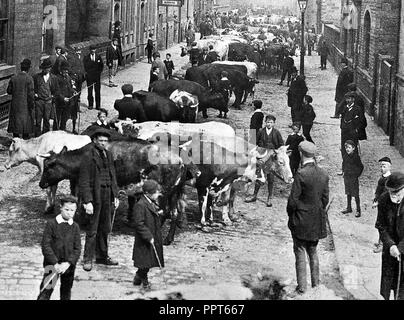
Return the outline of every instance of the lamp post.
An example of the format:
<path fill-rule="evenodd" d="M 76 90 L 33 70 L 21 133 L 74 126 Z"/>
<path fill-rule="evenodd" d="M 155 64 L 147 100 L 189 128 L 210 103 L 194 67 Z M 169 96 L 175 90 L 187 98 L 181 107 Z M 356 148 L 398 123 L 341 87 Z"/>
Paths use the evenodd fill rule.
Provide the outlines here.
<path fill-rule="evenodd" d="M 298 0 L 299 7 L 301 12 L 301 44 L 300 63 L 300 75 L 304 75 L 304 63 L 305 49 L 306 49 L 304 45 L 304 29 L 305 25 L 304 16 L 306 8 L 307 2 L 307 0 Z"/>

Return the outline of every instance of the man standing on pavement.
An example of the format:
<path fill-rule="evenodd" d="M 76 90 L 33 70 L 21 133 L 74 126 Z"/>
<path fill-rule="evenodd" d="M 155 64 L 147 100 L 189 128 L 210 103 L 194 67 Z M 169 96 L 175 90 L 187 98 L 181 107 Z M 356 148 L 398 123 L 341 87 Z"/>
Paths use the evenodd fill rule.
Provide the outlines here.
<path fill-rule="evenodd" d="M 267 115 L 265 121 L 265 127 L 259 131 L 257 138 L 257 146 L 266 149 L 275 150 L 279 148 L 284 145 L 284 141 L 279 131 L 274 127 L 275 125 L 276 117 L 272 115 Z M 271 171 L 265 172 L 267 176 L 268 190 L 267 207 L 273 207 L 271 202 L 273 190 L 274 180 L 274 174 Z M 257 180 L 255 184 L 254 194 L 251 196 L 246 198 L 244 202 L 248 203 L 257 201 L 257 196 L 262 183 L 261 181 Z M 261 170 L 258 167 L 257 170 Z"/>
<path fill-rule="evenodd" d="M 109 69 L 109 87 L 115 87 L 119 86 L 114 83 L 114 79 L 116 75 L 118 70 L 118 66 L 121 65 L 121 61 L 122 61 L 118 45 L 118 39 L 114 38 L 115 39 L 112 39 L 111 45 L 107 48 L 106 57 L 106 62 Z"/>
<path fill-rule="evenodd" d="M 342 69 L 338 77 L 336 88 L 336 92 L 335 97 L 336 104 L 334 114 L 335 115 L 330 118 L 339 118 L 338 112 L 338 108 L 340 103 L 344 98 L 345 95 L 348 91 L 348 85 L 353 82 L 354 78 L 353 72 L 348 66 L 348 61 L 345 57 L 341 61 L 341 67 Z"/>
<path fill-rule="evenodd" d="M 376 225 L 383 243 L 380 293 L 385 300 L 389 300 L 392 289 L 398 300 L 404 300 L 404 276 L 402 273 L 402 256 L 404 253 L 404 208 L 403 204 L 404 192 L 404 173 L 400 172 L 393 172 L 387 179 L 385 186 L 388 192 L 384 192 L 380 197 L 378 201 L 378 212 Z M 401 278 L 398 279 L 399 274 L 401 274 Z"/>
<path fill-rule="evenodd" d="M 163 79 L 164 80 L 168 76 L 168 72 L 164 63 L 161 59 L 160 53 L 158 52 L 157 52 L 153 54 L 153 56 L 154 60 L 151 67 L 151 71 L 150 74 L 152 73 L 152 69 L 157 66 L 159 69 L 159 76 L 158 74 L 159 79 Z"/>
<path fill-rule="evenodd" d="M 149 36 L 146 47 L 145 46 L 146 53 L 147 51 L 148 63 L 151 64 L 152 62 L 152 56 L 154 49 L 154 43 L 152 38 L 153 36 L 154 35 L 150 33 Z"/>
<path fill-rule="evenodd" d="M 325 40 L 321 40 L 323 41 L 318 45 L 318 52 L 320 56 L 320 60 L 321 66 L 320 65 L 321 70 L 325 70 L 327 65 L 327 60 L 329 52 L 329 50 L 327 44 Z"/>
<path fill-rule="evenodd" d="M 296 294 L 302 294 L 307 290 L 306 267 L 306 253 L 308 254 L 311 274 L 311 284 L 313 288 L 319 286 L 319 262 L 317 254 L 317 247 L 319 239 L 325 238 L 327 234 L 326 223 L 326 214 L 325 210 L 329 200 L 329 177 L 325 170 L 317 166 L 315 159 L 316 148 L 314 144 L 308 141 L 304 141 L 299 144 L 299 149 L 301 156 L 301 167 L 294 176 L 294 180 L 287 205 L 287 212 L 289 217 L 288 226 L 292 235 L 294 252 L 296 261 L 295 265 L 296 269 L 297 283 Z"/>
<path fill-rule="evenodd" d="M 291 80 L 292 69 L 294 66 L 294 60 L 290 55 L 289 51 L 286 51 L 285 55 L 286 55 L 283 62 L 283 70 L 281 78 L 281 81 L 277 84 L 282 85 L 283 85 L 283 82 L 287 74 L 287 85 L 289 88 L 289 84 Z"/>
<path fill-rule="evenodd" d="M 66 124 L 71 114 L 72 104 L 72 98 L 75 94 L 75 90 L 73 89 L 73 85 L 71 77 L 69 75 L 69 66 L 67 62 L 62 62 L 59 68 L 61 73 L 57 77 L 59 90 L 59 94 L 55 102 L 56 110 L 56 115 L 55 120 L 53 124 L 53 130 L 66 130 Z"/>
<path fill-rule="evenodd" d="M 79 193 L 85 212 L 82 212 L 83 222 L 86 233 L 85 247 L 83 259 L 85 271 L 91 271 L 93 259 L 95 254 L 97 264 L 112 265 L 117 265 L 119 264 L 108 256 L 108 236 L 112 228 L 112 210 L 119 206 L 117 182 L 113 159 L 111 152 L 106 149 L 110 136 L 109 132 L 106 129 L 100 128 L 92 136 L 92 143 L 91 148 L 81 162 L 79 180 Z"/>
<path fill-rule="evenodd" d="M 83 62 L 86 74 L 86 78 L 88 90 L 88 100 L 89 106 L 87 107 L 91 110 L 94 106 L 93 89 L 95 92 L 95 98 L 96 108 L 98 111 L 101 107 L 101 75 L 104 66 L 103 61 L 100 55 L 96 53 L 96 48 L 93 44 L 90 47 L 90 53 L 85 57 Z"/>
<path fill-rule="evenodd" d="M 9 113 L 8 132 L 13 134 L 13 137 L 19 137 L 27 140 L 34 132 L 34 117 L 33 113 L 34 109 L 34 85 L 33 78 L 28 73 L 31 66 L 31 62 L 29 59 L 25 59 L 20 63 L 21 71 L 16 75 L 11 78 L 7 88 L 7 93 L 12 96 L 11 104 Z"/>
<path fill-rule="evenodd" d="M 39 136 L 44 133 L 50 131 L 50 119 L 54 119 L 55 116 L 54 103 L 59 94 L 59 90 L 57 78 L 56 76 L 50 73 L 52 66 L 51 60 L 49 58 L 44 60 L 40 66 L 42 71 L 33 77 L 34 81 L 35 110 L 35 136 Z M 42 122 L 43 120 L 43 126 L 41 131 Z"/>

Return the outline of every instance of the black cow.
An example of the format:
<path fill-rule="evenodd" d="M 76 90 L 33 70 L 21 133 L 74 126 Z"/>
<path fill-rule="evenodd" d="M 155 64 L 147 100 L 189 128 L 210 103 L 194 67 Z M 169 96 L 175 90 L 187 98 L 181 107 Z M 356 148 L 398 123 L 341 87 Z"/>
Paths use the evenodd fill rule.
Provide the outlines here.
<path fill-rule="evenodd" d="M 133 93 L 133 98 L 140 101 L 142 105 L 148 121 L 159 121 L 164 122 L 177 121 L 185 123 L 195 123 L 196 118 L 197 114 L 197 106 L 193 106 L 188 103 L 182 104 L 182 106 L 179 106 L 171 100 L 154 92 L 149 92 L 141 90 Z"/>
<path fill-rule="evenodd" d="M 189 93 L 198 97 L 199 101 L 199 111 L 202 111 L 204 118 L 207 118 L 207 108 L 213 108 L 225 113 L 229 111 L 224 98 L 221 94 L 213 92 L 207 88 L 195 82 L 186 80 L 158 80 L 151 85 L 151 91 L 159 94 L 163 96 L 168 97 L 176 90 L 185 91 Z"/>
<path fill-rule="evenodd" d="M 218 84 L 221 78 L 222 71 L 226 71 L 228 74 L 228 78 L 230 81 L 236 97 L 233 107 L 238 108 L 246 101 L 248 94 L 252 92 L 255 85 L 258 81 L 247 76 L 247 67 L 240 65 L 232 65 L 211 64 L 189 68 L 186 73 L 185 79 L 197 82 L 214 90 L 218 89 Z"/>
<path fill-rule="evenodd" d="M 247 60 L 252 61 L 254 51 L 254 47 L 248 44 L 240 43 L 230 43 L 229 45 L 229 49 L 228 60 L 231 61 L 243 61 Z"/>
<path fill-rule="evenodd" d="M 114 141 L 110 142 L 107 148 L 113 155 L 117 178 L 117 182 L 120 187 L 124 187 L 132 184 L 139 185 L 143 179 L 154 179 L 159 182 L 162 187 L 162 191 L 163 197 L 160 198 L 158 203 L 161 209 L 163 209 L 166 215 L 172 217 L 172 224 L 176 224 L 176 216 L 182 216 L 185 206 L 185 202 L 183 199 L 183 191 L 185 182 L 187 178 L 187 173 L 197 171 L 190 169 L 191 164 L 184 165 L 180 157 L 172 153 L 156 144 L 152 144 L 146 141 L 135 139 L 131 141 Z M 90 150 L 89 145 L 80 149 L 72 151 L 65 150 L 59 154 L 42 155 L 46 158 L 44 171 L 39 185 L 42 188 L 46 188 L 59 182 L 66 179 L 70 179 L 72 193 L 78 195 L 77 184 L 81 161 L 84 155 Z M 171 242 L 175 234 L 169 233 L 165 242 Z M 134 202 L 132 197 L 132 202 L 129 202 L 129 210 L 132 210 Z M 175 232 L 175 228 L 170 228 L 170 231 Z"/>

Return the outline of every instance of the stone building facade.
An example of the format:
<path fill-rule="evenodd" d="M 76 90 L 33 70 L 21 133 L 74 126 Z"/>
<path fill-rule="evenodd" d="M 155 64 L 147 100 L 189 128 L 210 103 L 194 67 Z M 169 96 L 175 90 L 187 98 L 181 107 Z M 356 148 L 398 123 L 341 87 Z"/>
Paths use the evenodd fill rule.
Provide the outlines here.
<path fill-rule="evenodd" d="M 394 120 L 393 125 L 393 134 L 394 144 L 404 157 L 404 5 L 402 5 L 401 8 L 400 31 L 398 39 L 399 51 L 397 61 L 397 73 L 392 77 L 395 77 L 395 83 L 393 99 L 392 110 Z"/>

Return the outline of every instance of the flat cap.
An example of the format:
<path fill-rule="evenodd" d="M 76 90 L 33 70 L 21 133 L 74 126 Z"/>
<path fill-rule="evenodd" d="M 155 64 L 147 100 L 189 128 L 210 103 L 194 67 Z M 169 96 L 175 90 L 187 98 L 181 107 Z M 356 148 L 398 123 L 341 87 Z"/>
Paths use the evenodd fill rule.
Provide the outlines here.
<path fill-rule="evenodd" d="M 298 147 L 299 151 L 300 151 L 307 157 L 314 157 L 316 153 L 316 148 L 315 144 L 305 140 L 300 143 Z"/>
<path fill-rule="evenodd" d="M 108 129 L 102 128 L 101 127 L 97 129 L 91 136 L 92 139 L 96 138 L 100 136 L 106 137 L 110 138 L 111 136 L 111 135 Z"/>
<path fill-rule="evenodd" d="M 352 140 L 346 140 L 344 144 L 345 145 L 350 145 L 354 147 L 355 149 L 356 145 Z"/>
<path fill-rule="evenodd" d="M 344 95 L 345 98 L 351 97 L 356 98 L 356 92 L 352 91 L 349 92 Z"/>
<path fill-rule="evenodd" d="M 400 172 L 393 172 L 387 179 L 385 185 L 389 192 L 396 192 L 404 188 L 404 173 Z"/>
<path fill-rule="evenodd" d="M 388 157 L 384 157 L 380 159 L 379 158 L 378 162 L 387 162 L 391 164 L 392 163 L 390 158 Z"/>
<path fill-rule="evenodd" d="M 160 190 L 160 185 L 154 180 L 146 180 L 143 185 L 142 188 L 144 193 L 151 194 L 155 193 L 158 190 Z"/>
<path fill-rule="evenodd" d="M 92 50 L 96 50 L 97 47 L 94 45 L 90 45 L 89 49 Z"/>

